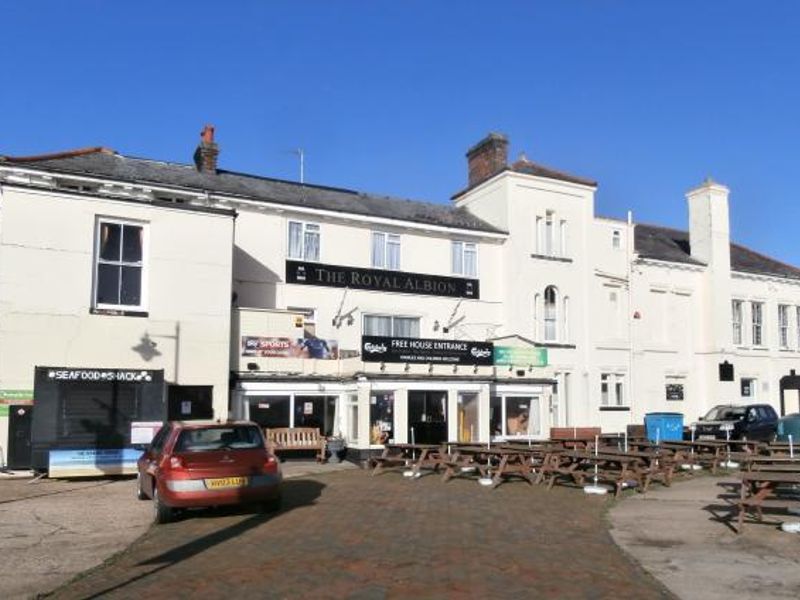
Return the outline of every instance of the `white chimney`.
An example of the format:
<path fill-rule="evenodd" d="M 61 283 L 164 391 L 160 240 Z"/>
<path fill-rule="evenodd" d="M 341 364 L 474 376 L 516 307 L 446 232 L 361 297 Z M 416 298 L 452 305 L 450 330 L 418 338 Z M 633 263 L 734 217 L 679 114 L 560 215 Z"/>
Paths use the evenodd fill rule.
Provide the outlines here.
<path fill-rule="evenodd" d="M 728 194 L 730 190 L 725 186 L 715 182 L 709 177 L 699 186 L 687 192 L 686 197 L 688 202 L 689 216 L 690 250 L 692 257 L 706 264 L 710 267 L 728 274 L 730 270 L 730 240 Z"/>

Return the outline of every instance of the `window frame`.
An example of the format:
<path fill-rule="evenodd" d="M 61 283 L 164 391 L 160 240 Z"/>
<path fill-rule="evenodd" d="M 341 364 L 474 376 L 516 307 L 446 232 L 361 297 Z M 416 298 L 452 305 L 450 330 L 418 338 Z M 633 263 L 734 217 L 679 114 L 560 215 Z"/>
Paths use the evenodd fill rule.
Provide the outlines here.
<path fill-rule="evenodd" d="M 742 300 L 732 299 L 731 307 L 732 313 L 732 340 L 734 345 L 743 345 L 744 341 L 743 331 L 744 311 L 744 303 Z"/>
<path fill-rule="evenodd" d="M 619 372 L 605 371 L 600 373 L 600 400 L 599 405 L 601 408 L 612 407 L 628 407 L 627 399 L 628 397 L 626 381 L 626 374 Z"/>
<path fill-rule="evenodd" d="M 478 278 L 478 246 L 477 242 L 471 242 L 460 239 L 451 240 L 451 274 L 458 275 L 463 277 Z M 474 272 L 468 272 L 466 257 L 468 253 L 468 247 L 471 247 L 474 255 Z M 456 259 L 457 255 L 459 258 L 460 269 L 456 268 Z"/>
<path fill-rule="evenodd" d="M 149 253 L 149 222 L 133 219 L 97 215 L 95 219 L 93 247 L 93 268 L 91 305 L 93 309 L 103 310 L 147 312 L 149 304 L 149 263 L 148 259 Z M 133 266 L 140 268 L 140 304 L 120 304 L 102 303 L 98 301 L 99 281 L 99 268 L 101 264 L 106 264 L 120 267 Z M 103 224 L 110 224 L 122 226 L 140 227 L 142 231 L 142 256 L 140 264 L 124 261 L 121 253 L 119 261 L 109 261 L 100 258 L 101 228 Z"/>
<path fill-rule="evenodd" d="M 621 231 L 618 229 L 614 229 L 612 232 L 612 249 L 617 250 L 622 250 L 621 239 Z"/>
<path fill-rule="evenodd" d="M 397 271 L 401 270 L 402 258 L 402 245 L 401 234 L 378 230 L 372 230 L 370 237 L 370 263 L 372 268 L 387 270 Z M 391 238 L 396 238 L 397 254 L 397 266 L 389 266 L 389 249 L 392 244 Z M 380 265 L 377 263 L 375 253 L 375 237 L 382 236 L 383 259 Z"/>
<path fill-rule="evenodd" d="M 311 221 L 303 221 L 295 219 L 288 219 L 286 231 L 286 257 L 293 260 L 298 260 L 306 262 L 321 262 L 322 252 L 322 247 L 321 224 Z M 301 227 L 301 256 L 293 256 L 291 253 L 291 228 L 292 224 L 299 224 Z M 315 258 L 309 258 L 307 254 L 306 239 L 307 230 L 310 226 L 316 228 L 317 240 L 317 252 L 318 256 Z"/>
<path fill-rule="evenodd" d="M 752 345 L 756 347 L 764 347 L 764 320 L 763 316 L 764 310 L 764 303 L 753 301 L 751 304 L 751 311 Z"/>
<path fill-rule="evenodd" d="M 417 324 L 417 336 L 403 339 L 418 339 L 421 335 L 421 317 L 414 315 L 375 313 L 362 313 L 362 335 L 377 335 L 375 334 L 366 333 L 366 322 L 367 318 L 390 318 L 390 331 L 389 335 L 384 337 L 405 337 L 396 335 L 395 331 L 395 319 L 405 319 L 416 320 Z"/>
<path fill-rule="evenodd" d="M 778 341 L 780 349 L 789 349 L 789 305 L 785 304 L 778 304 Z"/>
<path fill-rule="evenodd" d="M 553 285 L 549 285 L 545 287 L 542 297 L 542 306 L 543 340 L 546 342 L 558 342 L 561 328 L 560 320 L 561 312 L 559 305 L 559 301 L 560 295 L 557 287 Z M 549 303 L 547 298 L 548 290 L 552 290 L 552 303 Z M 552 329 L 548 332 L 548 323 L 552 323 Z M 551 337 L 547 336 L 550 332 Z"/>

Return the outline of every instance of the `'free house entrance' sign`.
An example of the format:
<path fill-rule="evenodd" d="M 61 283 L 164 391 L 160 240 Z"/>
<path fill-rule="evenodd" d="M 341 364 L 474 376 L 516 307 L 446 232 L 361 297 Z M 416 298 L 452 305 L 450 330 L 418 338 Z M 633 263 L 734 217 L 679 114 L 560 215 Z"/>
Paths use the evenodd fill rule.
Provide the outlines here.
<path fill-rule="evenodd" d="M 488 342 L 481 342 L 454 340 L 407 338 L 402 338 L 382 336 L 362 336 L 362 360 L 366 362 L 395 362 L 476 365 L 488 366 L 493 364 L 493 344 Z"/>
<path fill-rule="evenodd" d="M 369 290 L 475 299 L 479 299 L 479 280 L 471 279 L 375 269 L 368 269 L 286 260 L 286 283 Z"/>

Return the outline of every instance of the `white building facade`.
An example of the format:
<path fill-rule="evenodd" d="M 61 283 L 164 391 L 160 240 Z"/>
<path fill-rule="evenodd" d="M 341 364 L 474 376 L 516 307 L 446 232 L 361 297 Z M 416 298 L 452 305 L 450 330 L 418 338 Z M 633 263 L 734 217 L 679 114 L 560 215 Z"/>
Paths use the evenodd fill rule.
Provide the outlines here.
<path fill-rule="evenodd" d="M 709 180 L 687 194 L 689 226 L 684 232 L 600 217 L 594 213 L 596 183 L 522 159 L 509 165 L 506 137 L 491 134 L 467 152 L 468 185 L 449 206 L 393 199 L 351 191 L 237 174 L 217 169 L 213 132 L 205 131 L 193 166 L 159 163 L 101 151 L 42 161 L 0 161 L 2 280 L 0 393 L 30 388 L 35 367 L 61 365 L 153 366 L 124 351 L 89 357 L 73 353 L 75 330 L 87 348 L 124 334 L 119 329 L 92 329 L 91 314 L 54 333 L 59 354 L 49 354 L 12 324 L 19 313 L 33 312 L 43 291 L 8 265 L 18 245 L 12 232 L 34 232 L 35 215 L 15 210 L 20 192 L 13 183 L 27 177 L 25 194 L 46 197 L 54 206 L 73 205 L 53 198 L 80 192 L 82 201 L 123 208 L 122 222 L 151 219 L 159 211 L 180 216 L 176 240 L 184 227 L 201 232 L 173 258 L 181 279 L 165 282 L 150 271 L 141 284 L 176 316 L 193 304 L 165 297 L 177 285 L 185 295 L 208 295 L 209 306 L 194 305 L 191 315 L 212 315 L 210 328 L 198 332 L 198 350 L 178 377 L 161 357 L 166 380 L 194 380 L 193 372 L 213 372 L 213 418 L 250 418 L 267 427 L 318 427 L 327 435 L 342 435 L 353 450 L 378 450 L 385 442 L 547 438 L 551 427 L 601 426 L 605 431 L 620 431 L 652 412 L 680 412 L 691 422 L 715 404 L 765 402 L 779 408 L 778 381 L 800 365 L 800 270 L 730 243 L 727 188 Z M 58 259 L 69 257 L 69 240 L 86 240 L 79 227 L 63 223 L 64 247 L 49 248 Z M 91 182 L 85 191 L 53 189 L 59 180 Z M 96 243 L 82 254 L 90 273 L 100 260 Z M 49 310 L 63 310 L 68 296 L 57 294 Z M 4 360 L 10 344 L 25 349 L 12 360 Z M 88 221 L 113 213 L 87 209 Z M 141 329 L 161 334 L 160 321 Z M 208 234 L 195 221 L 213 221 Z M 800 409 L 795 398 L 786 412 Z M 218 390 L 230 384 L 230 398 Z"/>

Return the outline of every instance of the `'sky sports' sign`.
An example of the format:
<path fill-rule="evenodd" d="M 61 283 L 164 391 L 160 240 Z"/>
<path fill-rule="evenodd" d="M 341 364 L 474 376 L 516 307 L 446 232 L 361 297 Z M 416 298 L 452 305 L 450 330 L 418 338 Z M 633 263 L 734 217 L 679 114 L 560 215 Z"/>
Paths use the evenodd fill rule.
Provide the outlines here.
<path fill-rule="evenodd" d="M 362 336 L 362 360 L 366 362 L 396 362 L 474 365 L 488 366 L 493 364 L 493 343 L 453 340 L 387 337 L 385 336 Z"/>
<path fill-rule="evenodd" d="M 369 290 L 475 299 L 479 299 L 479 280 L 394 271 L 357 268 L 342 266 L 286 260 L 286 283 Z"/>

